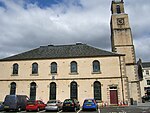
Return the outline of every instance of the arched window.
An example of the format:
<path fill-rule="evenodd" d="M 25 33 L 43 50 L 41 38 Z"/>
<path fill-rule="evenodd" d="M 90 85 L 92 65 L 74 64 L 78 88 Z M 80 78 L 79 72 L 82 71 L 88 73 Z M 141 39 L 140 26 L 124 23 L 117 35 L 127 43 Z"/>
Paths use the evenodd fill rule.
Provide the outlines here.
<path fill-rule="evenodd" d="M 120 14 L 121 12 L 120 5 L 117 5 L 116 8 L 117 13 Z"/>
<path fill-rule="evenodd" d="M 38 64 L 37 63 L 33 63 L 32 66 L 32 74 L 38 74 Z"/>
<path fill-rule="evenodd" d="M 16 93 L 16 83 L 14 82 L 13 81 L 10 85 L 10 95 L 15 95 Z"/>
<path fill-rule="evenodd" d="M 37 86 L 35 82 L 31 82 L 33 83 L 30 83 L 30 99 L 32 100 L 36 100 L 36 88 Z"/>
<path fill-rule="evenodd" d="M 16 63 L 14 64 L 13 65 L 13 74 L 18 74 L 18 69 L 19 67 L 17 63 Z"/>
<path fill-rule="evenodd" d="M 94 99 L 97 100 L 101 100 L 102 99 L 101 96 L 102 98 L 101 93 L 101 83 L 99 81 L 95 81 L 94 84 Z"/>
<path fill-rule="evenodd" d="M 100 72 L 100 62 L 96 60 L 94 61 L 93 62 L 93 72 Z"/>
<path fill-rule="evenodd" d="M 56 84 L 57 83 L 54 82 L 50 83 L 50 93 L 49 100 L 55 100 L 56 98 Z"/>
<path fill-rule="evenodd" d="M 56 74 L 57 72 L 57 63 L 56 62 L 52 62 L 51 65 L 51 74 Z"/>
<path fill-rule="evenodd" d="M 78 86 L 76 82 L 74 81 L 70 83 L 70 98 L 73 99 L 78 99 Z"/>
<path fill-rule="evenodd" d="M 72 60 L 70 67 L 71 65 L 70 69 L 71 67 L 71 73 L 77 73 L 77 62 L 73 61 Z"/>

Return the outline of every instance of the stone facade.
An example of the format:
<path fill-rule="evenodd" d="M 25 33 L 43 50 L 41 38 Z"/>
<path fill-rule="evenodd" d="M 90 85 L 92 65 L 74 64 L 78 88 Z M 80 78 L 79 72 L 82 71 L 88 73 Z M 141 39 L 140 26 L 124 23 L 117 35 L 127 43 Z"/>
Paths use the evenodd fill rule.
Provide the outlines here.
<path fill-rule="evenodd" d="M 94 82 L 96 81 L 100 82 L 101 86 L 101 100 L 109 103 L 110 105 L 110 87 L 114 87 L 118 88 L 116 89 L 118 93 L 118 102 L 123 100 L 128 100 L 127 79 L 125 72 L 125 67 L 123 59 L 123 56 L 115 56 L 113 57 L 103 57 L 81 58 L 76 58 L 58 59 L 36 60 L 32 60 L 10 61 L 1 61 L 0 64 L 0 69 L 4 71 L 0 71 L 0 90 L 2 91 L 0 95 L 0 99 L 2 102 L 5 96 L 5 95 L 10 93 L 10 84 L 13 82 L 17 83 L 16 84 L 16 94 L 25 94 L 29 96 L 30 98 L 30 83 L 34 82 L 37 84 L 36 95 L 36 99 L 41 99 L 45 101 L 45 102 L 49 100 L 50 92 L 50 83 L 55 81 L 56 85 L 56 98 L 62 100 L 62 101 L 67 98 L 70 98 L 70 84 L 73 80 L 77 83 L 78 87 L 78 99 L 81 103 L 86 98 L 94 98 Z M 73 62 L 71 61 L 76 61 L 78 65 L 78 73 L 74 74 L 70 74 L 70 62 Z M 92 62 L 97 59 L 100 63 L 100 72 L 95 74 L 92 70 Z M 58 66 L 58 70 L 57 74 L 53 75 L 50 72 L 50 65 L 52 62 L 56 62 Z M 38 75 L 32 75 L 32 65 L 35 61 L 38 65 L 39 69 L 38 71 Z M 19 71 L 17 75 L 13 75 L 12 73 L 13 69 L 13 64 L 15 64 L 16 62 L 19 66 Z"/>
<path fill-rule="evenodd" d="M 137 63 L 138 65 L 138 72 L 140 80 L 141 92 L 141 96 L 150 95 L 150 62 L 142 62 L 142 61 L 140 58 Z"/>
<path fill-rule="evenodd" d="M 8 94 L 24 94 L 28 96 L 33 99 L 42 99 L 45 103 L 50 99 L 59 99 L 62 101 L 67 98 L 76 98 L 82 103 L 85 98 L 94 98 L 100 102 L 102 101 L 112 105 L 116 105 L 120 102 L 124 102 L 129 101 L 132 97 L 135 101 L 139 101 L 140 96 L 139 91 L 139 83 L 136 72 L 135 55 L 134 46 L 128 19 L 128 15 L 124 13 L 124 6 L 122 0 L 113 0 L 112 3 L 111 32 L 112 52 L 110 52 L 99 49 L 83 44 L 68 45 L 56 46 L 49 45 L 49 46 L 42 47 L 16 55 L 2 59 L 0 61 L 0 91 L 0 101 L 3 101 L 5 96 Z M 35 66 L 37 68 L 34 70 Z M 118 11 L 120 11 L 118 15 Z M 52 67 L 52 63 L 54 64 Z"/>
<path fill-rule="evenodd" d="M 111 35 L 112 51 L 117 53 L 124 54 L 125 54 L 125 58 L 126 72 L 128 78 L 130 93 L 129 93 L 131 101 L 132 100 L 134 100 L 134 102 L 139 102 L 141 101 L 140 85 L 137 72 L 137 68 L 135 56 L 135 52 L 133 42 L 132 34 L 129 22 L 128 16 L 129 15 L 125 13 L 124 8 L 124 4 L 123 0 L 113 0 L 111 9 L 112 13 L 110 25 L 111 25 Z M 133 103 L 133 102 L 131 103 L 132 105 Z"/>

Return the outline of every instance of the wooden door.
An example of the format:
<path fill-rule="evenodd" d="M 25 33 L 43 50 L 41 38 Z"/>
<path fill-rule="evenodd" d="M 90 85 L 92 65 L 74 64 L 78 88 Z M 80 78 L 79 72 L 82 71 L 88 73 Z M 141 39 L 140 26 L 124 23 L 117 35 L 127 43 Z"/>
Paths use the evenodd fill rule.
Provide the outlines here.
<path fill-rule="evenodd" d="M 118 97 L 117 90 L 110 90 L 110 104 L 116 104 L 117 106 L 118 102 Z"/>

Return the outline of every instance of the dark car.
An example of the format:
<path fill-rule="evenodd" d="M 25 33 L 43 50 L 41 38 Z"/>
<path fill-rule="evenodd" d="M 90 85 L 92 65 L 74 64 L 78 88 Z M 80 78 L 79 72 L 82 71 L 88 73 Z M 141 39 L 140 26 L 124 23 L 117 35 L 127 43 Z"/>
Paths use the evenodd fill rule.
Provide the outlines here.
<path fill-rule="evenodd" d="M 63 104 L 62 110 L 65 111 L 75 111 L 80 109 L 80 105 L 78 100 L 74 99 L 65 99 L 63 103 Z"/>
<path fill-rule="evenodd" d="M 82 110 L 95 110 L 96 111 L 98 109 L 98 105 L 95 100 L 96 99 L 85 99 L 83 103 Z"/>
<path fill-rule="evenodd" d="M 37 111 L 44 110 L 46 105 L 45 105 L 43 101 L 39 100 L 29 100 L 27 103 L 26 107 L 26 111 Z"/>
<path fill-rule="evenodd" d="M 29 98 L 25 95 L 6 95 L 4 102 L 4 109 L 5 111 L 16 110 L 14 111 L 18 110 L 17 111 L 25 110 L 27 102 Z"/>
<path fill-rule="evenodd" d="M 3 111 L 4 109 L 4 107 L 3 102 L 0 102 L 0 111 Z"/>
<path fill-rule="evenodd" d="M 62 102 L 59 100 L 49 100 L 46 105 L 45 110 L 48 111 L 55 110 L 60 111 L 62 108 Z"/>
<path fill-rule="evenodd" d="M 150 95 L 146 95 L 142 97 L 142 101 L 144 104 L 147 100 L 148 103 L 150 100 Z"/>

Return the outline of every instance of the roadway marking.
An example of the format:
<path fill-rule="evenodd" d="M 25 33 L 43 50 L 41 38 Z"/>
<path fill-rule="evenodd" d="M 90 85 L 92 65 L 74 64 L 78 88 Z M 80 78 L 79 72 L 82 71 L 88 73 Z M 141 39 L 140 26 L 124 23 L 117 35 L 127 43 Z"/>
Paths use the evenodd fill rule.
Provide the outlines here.
<path fill-rule="evenodd" d="M 59 111 L 56 113 L 61 113 L 62 111 L 63 110 Z"/>
<path fill-rule="evenodd" d="M 81 109 L 76 113 L 81 113 L 79 112 L 83 109 Z"/>
<path fill-rule="evenodd" d="M 101 113 L 100 110 L 101 109 L 98 109 L 98 113 Z"/>

